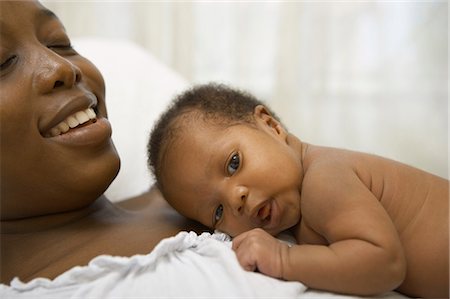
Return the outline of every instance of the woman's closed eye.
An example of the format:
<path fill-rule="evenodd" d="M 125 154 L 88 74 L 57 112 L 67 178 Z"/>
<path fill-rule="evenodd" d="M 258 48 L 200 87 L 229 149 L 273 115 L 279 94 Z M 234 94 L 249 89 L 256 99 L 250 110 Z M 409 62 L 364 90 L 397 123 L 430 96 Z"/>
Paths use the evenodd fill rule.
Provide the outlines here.
<path fill-rule="evenodd" d="M 57 41 L 51 42 L 47 45 L 48 48 L 53 50 L 54 51 L 60 52 L 63 54 L 70 55 L 77 54 L 77 53 L 73 46 L 68 38 L 63 38 L 59 39 L 59 37 Z"/>
<path fill-rule="evenodd" d="M 240 157 L 238 153 L 236 153 L 232 155 L 227 164 L 226 170 L 228 175 L 232 175 L 239 169 L 240 165 Z"/>
<path fill-rule="evenodd" d="M 9 56 L 6 60 L 1 62 L 0 66 L 0 70 L 3 71 L 7 69 L 17 60 L 17 56 L 15 55 Z"/>
<path fill-rule="evenodd" d="M 76 52 L 72 45 L 70 44 L 60 44 L 56 45 L 51 45 L 47 47 L 56 51 L 62 51 L 69 54 L 75 54 Z"/>

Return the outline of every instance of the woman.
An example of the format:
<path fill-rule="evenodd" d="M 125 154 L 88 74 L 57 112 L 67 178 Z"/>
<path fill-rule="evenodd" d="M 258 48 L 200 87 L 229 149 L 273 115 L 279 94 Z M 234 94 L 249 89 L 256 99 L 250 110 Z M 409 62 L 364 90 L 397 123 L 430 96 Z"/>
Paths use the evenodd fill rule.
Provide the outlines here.
<path fill-rule="evenodd" d="M 97 68 L 73 49 L 62 25 L 56 16 L 36 1 L 0 1 L 0 8 L 0 56 L 0 91 L 1 217 L 1 283 L 8 284 L 14 276 L 25 282 L 37 277 L 53 278 L 77 265 L 85 265 L 94 257 L 104 254 L 127 256 L 150 252 L 161 239 L 176 234 L 179 230 L 203 229 L 180 216 L 165 203 L 156 189 L 140 196 L 123 202 L 119 205 L 113 204 L 102 194 L 118 173 L 120 161 L 111 139 L 111 127 L 107 119 L 103 78 Z"/>

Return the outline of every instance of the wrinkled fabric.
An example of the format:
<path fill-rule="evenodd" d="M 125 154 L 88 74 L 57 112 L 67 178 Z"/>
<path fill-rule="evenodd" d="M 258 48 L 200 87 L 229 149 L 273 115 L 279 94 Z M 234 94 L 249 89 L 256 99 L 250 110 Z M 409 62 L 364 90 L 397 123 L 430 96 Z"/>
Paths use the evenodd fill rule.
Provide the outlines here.
<path fill-rule="evenodd" d="M 12 280 L 10 286 L 0 284 L 0 298 L 112 298 L 143 297 L 147 298 L 158 297 L 202 297 L 206 298 L 221 297 L 233 297 L 296 298 L 306 291 L 306 287 L 298 282 L 290 282 L 272 278 L 258 273 L 245 271 L 239 264 L 231 246 L 231 241 L 227 235 L 220 233 L 198 235 L 193 232 L 181 232 L 175 236 L 162 240 L 151 253 L 144 255 L 135 255 L 131 257 L 123 257 L 103 255 L 95 258 L 86 266 L 79 266 L 71 269 L 52 280 L 44 278 L 38 278 L 26 283 L 21 282 L 18 278 Z"/>

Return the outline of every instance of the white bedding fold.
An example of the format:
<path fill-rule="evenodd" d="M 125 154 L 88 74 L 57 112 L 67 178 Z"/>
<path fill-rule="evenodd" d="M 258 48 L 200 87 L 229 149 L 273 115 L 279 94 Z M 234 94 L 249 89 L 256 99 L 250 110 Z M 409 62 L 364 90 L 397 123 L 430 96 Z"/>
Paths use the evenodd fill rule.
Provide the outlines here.
<path fill-rule="evenodd" d="M 212 234 L 206 233 L 198 235 L 193 232 L 181 232 L 174 237 L 162 240 L 150 254 L 127 257 L 100 256 L 93 259 L 87 266 L 75 267 L 52 280 L 41 278 L 35 279 L 26 284 L 16 278 L 11 282 L 11 286 L 0 285 L 0 298 L 105 298 L 146 297 L 171 298 L 202 297 L 206 298 L 221 297 L 234 297 L 297 298 L 306 290 L 305 286 L 297 282 L 288 282 L 268 277 L 258 273 L 244 271 L 240 266 L 231 247 L 231 243 L 227 235 L 216 233 Z"/>
<path fill-rule="evenodd" d="M 231 241 L 227 235 L 217 232 L 213 234 L 205 233 L 198 235 L 193 232 L 181 232 L 175 236 L 162 240 L 151 253 L 144 255 L 137 255 L 130 257 L 121 257 L 104 255 L 96 257 L 86 266 L 75 267 L 62 274 L 53 280 L 38 278 L 24 284 L 17 277 L 12 281 L 10 287 L 0 283 L 0 298 L 137 298 L 272 298 L 364 298 L 342 295 L 309 289 L 299 282 L 289 282 L 276 279 L 258 273 L 248 272 L 242 269 L 238 262 L 234 252 L 231 248 Z M 392 299 L 408 298 L 395 292 L 389 292 L 377 298 Z"/>

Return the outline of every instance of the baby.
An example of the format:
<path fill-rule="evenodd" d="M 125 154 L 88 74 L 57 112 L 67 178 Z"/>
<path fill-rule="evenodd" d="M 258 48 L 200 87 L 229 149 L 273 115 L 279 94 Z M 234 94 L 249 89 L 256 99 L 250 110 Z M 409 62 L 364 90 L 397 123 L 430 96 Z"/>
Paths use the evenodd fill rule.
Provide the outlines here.
<path fill-rule="evenodd" d="M 213 229 L 218 229 L 234 237 L 233 248 L 243 268 L 287 280 L 299 281 L 312 288 L 357 295 L 374 295 L 393 290 L 415 297 L 449 297 L 449 215 L 449 181 L 410 166 L 373 155 L 305 143 L 290 133 L 269 109 L 250 94 L 221 85 L 210 84 L 195 87 L 180 95 L 158 121 L 151 134 L 149 144 L 149 163 L 158 185 L 166 200 L 180 213 Z M 297 245 L 289 246 L 273 237 L 286 229 L 296 237 Z"/>

